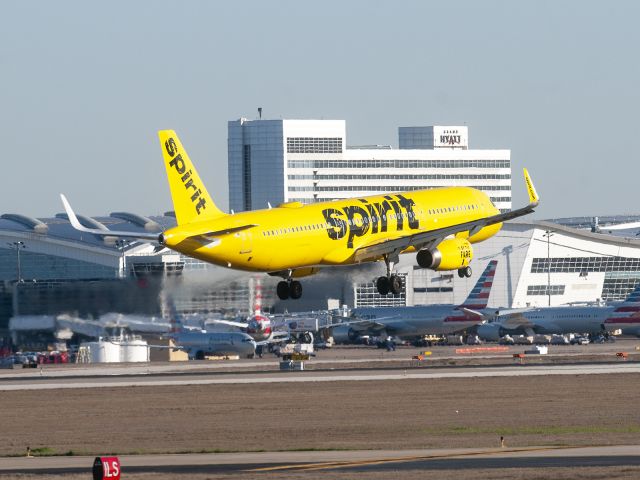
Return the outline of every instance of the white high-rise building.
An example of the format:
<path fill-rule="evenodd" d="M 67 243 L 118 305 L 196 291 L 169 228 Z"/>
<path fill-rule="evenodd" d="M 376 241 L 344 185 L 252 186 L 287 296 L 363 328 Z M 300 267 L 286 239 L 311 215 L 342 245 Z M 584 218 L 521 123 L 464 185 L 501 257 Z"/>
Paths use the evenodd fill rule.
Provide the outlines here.
<path fill-rule="evenodd" d="M 451 186 L 470 186 L 485 191 L 500 211 L 511 210 L 511 184 L 510 149 L 473 150 L 468 148 L 468 126 L 399 127 L 399 149 L 388 146 L 347 146 L 345 120 L 252 120 L 240 119 L 228 123 L 228 151 L 230 208 L 236 211 L 253 210 L 292 201 L 307 203 L 392 192 Z"/>

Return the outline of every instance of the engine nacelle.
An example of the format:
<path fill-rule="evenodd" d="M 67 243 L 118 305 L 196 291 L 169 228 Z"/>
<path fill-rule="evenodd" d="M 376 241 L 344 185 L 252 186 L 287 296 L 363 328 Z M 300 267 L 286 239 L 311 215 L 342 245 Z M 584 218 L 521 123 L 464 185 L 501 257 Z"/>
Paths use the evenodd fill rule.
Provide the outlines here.
<path fill-rule="evenodd" d="M 477 334 L 482 340 L 491 341 L 499 341 L 504 334 L 502 327 L 498 324 L 487 323 L 477 326 Z"/>
<path fill-rule="evenodd" d="M 456 270 L 463 268 L 469 265 L 473 257 L 473 252 L 471 244 L 465 238 L 454 238 L 444 240 L 434 249 L 424 249 L 419 251 L 416 257 L 418 265 L 423 268 L 427 268 L 439 271 Z"/>
<path fill-rule="evenodd" d="M 359 335 L 355 330 L 348 326 L 340 326 L 332 328 L 332 335 L 335 343 L 340 344 L 353 343 L 358 339 Z"/>

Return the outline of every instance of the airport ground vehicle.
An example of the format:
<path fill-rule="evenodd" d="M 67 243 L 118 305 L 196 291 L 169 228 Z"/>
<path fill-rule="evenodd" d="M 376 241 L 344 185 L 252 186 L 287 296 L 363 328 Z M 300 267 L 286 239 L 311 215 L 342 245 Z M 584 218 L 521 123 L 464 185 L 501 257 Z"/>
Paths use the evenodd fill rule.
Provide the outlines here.
<path fill-rule="evenodd" d="M 590 341 L 588 337 L 584 336 L 576 336 L 571 339 L 570 343 L 573 345 L 586 345 L 590 343 Z"/>

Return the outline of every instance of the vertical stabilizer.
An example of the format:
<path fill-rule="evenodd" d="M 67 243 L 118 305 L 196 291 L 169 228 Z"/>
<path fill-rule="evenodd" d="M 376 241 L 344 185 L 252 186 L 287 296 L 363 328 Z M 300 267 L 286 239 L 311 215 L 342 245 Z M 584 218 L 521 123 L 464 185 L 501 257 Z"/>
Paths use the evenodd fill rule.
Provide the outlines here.
<path fill-rule="evenodd" d="M 158 132 L 160 141 L 174 208 L 178 225 L 216 218 L 226 214 L 218 209 L 211 198 L 175 132 L 171 130 L 163 130 Z"/>
<path fill-rule="evenodd" d="M 618 304 L 614 309 L 614 310 L 605 321 L 606 326 L 614 324 L 620 327 L 636 327 L 640 326 L 640 283 L 638 283 L 635 288 L 622 303 Z"/>
<path fill-rule="evenodd" d="M 486 308 L 487 306 L 490 293 L 494 280 L 497 264 L 497 260 L 491 260 L 487 266 L 474 287 L 465 301 L 461 306 L 470 309 L 475 309 L 477 310 Z"/>

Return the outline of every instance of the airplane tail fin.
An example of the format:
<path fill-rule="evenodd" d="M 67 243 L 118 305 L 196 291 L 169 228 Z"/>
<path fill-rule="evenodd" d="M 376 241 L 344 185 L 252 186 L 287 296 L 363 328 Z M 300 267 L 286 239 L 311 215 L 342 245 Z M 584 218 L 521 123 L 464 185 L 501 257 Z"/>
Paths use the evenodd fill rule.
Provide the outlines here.
<path fill-rule="evenodd" d="M 524 173 L 525 181 L 529 198 L 530 204 L 532 206 L 537 206 L 539 203 L 539 197 L 527 169 L 525 168 L 523 169 Z"/>
<path fill-rule="evenodd" d="M 634 333 L 628 330 L 631 329 L 636 329 L 640 323 L 640 283 L 638 283 L 635 288 L 627 297 L 623 302 L 616 305 L 613 312 L 605 319 L 604 323 L 605 329 L 618 328 L 623 328 L 628 331 L 623 332 L 626 333 Z M 640 329 L 634 334 L 640 336 Z"/>
<path fill-rule="evenodd" d="M 490 293 L 492 287 L 497 265 L 497 260 L 491 260 L 487 266 L 474 287 L 465 301 L 461 306 L 467 309 L 477 310 L 486 308 L 487 306 Z"/>
<path fill-rule="evenodd" d="M 617 312 L 640 312 L 640 283 L 638 283 L 634 289 L 625 299 L 622 303 L 618 304 L 614 311 Z"/>
<path fill-rule="evenodd" d="M 170 189 L 178 226 L 196 221 L 212 219 L 227 215 L 217 208 L 211 198 L 175 132 L 171 130 L 160 130 L 159 136 Z"/>

